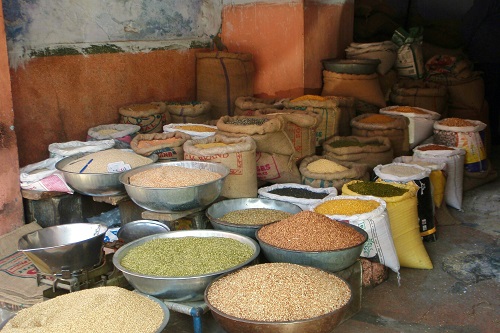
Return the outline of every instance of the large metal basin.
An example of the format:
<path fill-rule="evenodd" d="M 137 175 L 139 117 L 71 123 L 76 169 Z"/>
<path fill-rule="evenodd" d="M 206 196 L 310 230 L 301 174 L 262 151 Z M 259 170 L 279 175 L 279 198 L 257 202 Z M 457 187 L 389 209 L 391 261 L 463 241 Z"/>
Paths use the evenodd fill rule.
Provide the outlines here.
<path fill-rule="evenodd" d="M 228 167 L 222 164 L 218 163 L 194 161 L 176 161 L 159 163 L 143 166 L 128 171 L 119 176 L 120 181 L 125 187 L 126 191 L 129 196 L 136 204 L 145 209 L 156 212 L 167 213 L 189 210 L 208 206 L 218 198 L 221 192 L 224 181 L 230 171 Z M 152 188 L 130 185 L 129 178 L 138 173 L 151 169 L 164 167 L 166 166 L 175 166 L 196 169 L 206 170 L 220 174 L 221 178 L 210 182 L 191 186 L 166 188 Z"/>
<path fill-rule="evenodd" d="M 121 271 L 129 283 L 137 290 L 143 293 L 163 299 L 171 301 L 195 301 L 202 300 L 204 296 L 204 292 L 209 283 L 219 276 L 247 265 L 251 263 L 256 259 L 260 252 L 260 248 L 256 241 L 248 237 L 241 235 L 229 232 L 214 230 L 187 230 L 183 231 L 175 231 L 143 237 L 125 245 L 116 252 L 113 257 L 113 263 L 117 269 Z M 176 238 L 179 237 L 222 237 L 231 238 L 248 245 L 254 250 L 253 256 L 246 261 L 236 266 L 225 270 L 199 276 L 183 277 L 166 277 L 146 275 L 130 271 L 122 266 L 120 263 L 123 257 L 132 249 L 154 239 L 161 238 Z"/>
<path fill-rule="evenodd" d="M 290 250 L 276 247 L 265 242 L 259 237 L 258 233 L 256 233 L 256 238 L 264 256 L 271 262 L 283 262 L 311 266 L 332 272 L 336 272 L 344 269 L 352 265 L 360 256 L 364 244 L 368 238 L 368 234 L 362 229 L 356 226 L 345 223 L 347 226 L 354 229 L 363 235 L 363 241 L 357 245 L 348 248 L 331 251 L 302 251 Z"/>
<path fill-rule="evenodd" d="M 231 223 L 219 219 L 229 212 L 240 210 L 255 208 L 263 208 L 279 210 L 295 214 L 303 210 L 297 205 L 290 203 L 271 199 L 257 198 L 240 198 L 238 199 L 231 199 L 220 201 L 211 205 L 206 211 L 206 214 L 215 230 L 216 229 L 233 232 L 247 236 L 255 239 L 255 233 L 264 225 L 257 225 L 239 224 Z"/>
<path fill-rule="evenodd" d="M 62 172 L 67 183 L 73 190 L 81 194 L 92 196 L 112 196 L 126 193 L 125 188 L 118 178 L 125 172 L 113 173 L 85 173 L 71 172 L 63 170 L 66 165 L 81 157 L 89 154 L 88 152 L 83 154 L 77 154 L 65 158 L 56 163 L 55 168 Z M 147 158 L 150 158 L 155 163 L 158 159 L 158 155 L 153 154 Z"/>
<path fill-rule="evenodd" d="M 325 59 L 321 61 L 325 70 L 338 73 L 349 74 L 361 74 L 366 75 L 375 73 L 379 64 L 381 63 L 380 59 L 341 59 L 331 58 L 329 59 Z"/>
<path fill-rule="evenodd" d="M 18 250 L 23 252 L 34 264 L 42 273 L 51 274 L 62 274 L 62 270 L 73 272 L 78 272 L 84 269 L 90 269 L 102 262 L 103 254 L 104 239 L 107 227 L 99 224 L 85 223 L 74 223 L 44 228 L 25 235 L 18 240 Z"/>

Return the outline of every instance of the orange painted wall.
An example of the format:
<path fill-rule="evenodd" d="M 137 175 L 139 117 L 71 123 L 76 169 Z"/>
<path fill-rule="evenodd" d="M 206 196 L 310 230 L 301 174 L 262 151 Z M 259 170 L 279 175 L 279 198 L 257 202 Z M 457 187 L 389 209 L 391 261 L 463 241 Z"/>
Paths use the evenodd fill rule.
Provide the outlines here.
<path fill-rule="evenodd" d="M 119 117 L 118 108 L 124 105 L 135 103 L 170 100 L 175 101 L 194 100 L 196 91 L 195 80 L 195 53 L 200 49 L 183 51 L 156 51 L 148 53 L 137 53 L 101 54 L 86 56 L 56 56 L 33 59 L 22 68 L 11 70 L 16 131 L 22 140 L 18 141 L 20 166 L 44 160 L 49 154 L 47 148 L 50 143 L 77 140 L 85 141 L 88 129 L 96 125 L 118 123 Z"/>
<path fill-rule="evenodd" d="M 1 181 L 0 192 L 0 236 L 24 225 L 22 201 L 19 184 L 19 171 L 17 145 L 16 136 L 14 130 L 14 115 L 12 105 L 11 85 L 9 74 L 8 59 L 5 30 L 4 29 L 2 4 L 0 1 L 0 106 L 0 177 Z"/>
<path fill-rule="evenodd" d="M 282 97 L 299 96 L 303 94 L 304 86 L 304 26 L 303 3 L 268 4 L 261 3 L 238 5 L 228 5 L 223 8 L 222 21 L 222 39 L 230 52 L 240 52 L 253 54 L 255 67 L 254 94 L 260 97 Z"/>

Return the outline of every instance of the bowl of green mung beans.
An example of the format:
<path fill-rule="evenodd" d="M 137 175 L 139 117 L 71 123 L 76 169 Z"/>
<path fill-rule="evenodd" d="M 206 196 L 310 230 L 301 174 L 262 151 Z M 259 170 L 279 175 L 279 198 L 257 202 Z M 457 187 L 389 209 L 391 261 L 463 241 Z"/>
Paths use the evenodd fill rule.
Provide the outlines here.
<path fill-rule="evenodd" d="M 262 226 L 288 217 L 303 210 L 299 206 L 283 201 L 261 198 L 239 198 L 235 199 L 229 199 L 220 201 L 211 205 L 206 211 L 206 215 L 209 219 L 214 229 L 233 232 L 247 236 L 255 239 L 255 234 Z"/>
<path fill-rule="evenodd" d="M 224 231 L 208 229 L 204 230 L 188 230 L 174 231 L 144 237 L 128 243 L 117 250 L 113 257 L 113 263 L 116 268 L 121 271 L 129 283 L 138 291 L 164 300 L 181 302 L 202 300 L 205 289 L 211 281 L 223 274 L 231 272 L 254 262 L 260 252 L 260 248 L 256 241 L 248 237 L 234 233 Z"/>
<path fill-rule="evenodd" d="M 142 166 L 126 172 L 120 176 L 120 181 L 124 186 L 129 197 L 139 206 L 153 212 L 168 213 L 191 210 L 208 206 L 218 198 L 222 190 L 224 182 L 230 171 L 228 167 L 220 163 L 185 160 L 181 161 L 163 162 Z"/>

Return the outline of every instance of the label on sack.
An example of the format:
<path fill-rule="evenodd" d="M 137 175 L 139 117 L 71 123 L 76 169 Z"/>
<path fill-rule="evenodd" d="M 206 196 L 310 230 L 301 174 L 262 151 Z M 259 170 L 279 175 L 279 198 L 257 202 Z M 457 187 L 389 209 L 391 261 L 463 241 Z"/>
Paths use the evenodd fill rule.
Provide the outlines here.
<path fill-rule="evenodd" d="M 122 161 L 117 161 L 119 162 L 113 162 L 108 164 L 107 167 L 107 171 L 110 173 L 114 173 L 126 171 L 131 169 L 131 168 L 130 164 L 126 164 Z"/>

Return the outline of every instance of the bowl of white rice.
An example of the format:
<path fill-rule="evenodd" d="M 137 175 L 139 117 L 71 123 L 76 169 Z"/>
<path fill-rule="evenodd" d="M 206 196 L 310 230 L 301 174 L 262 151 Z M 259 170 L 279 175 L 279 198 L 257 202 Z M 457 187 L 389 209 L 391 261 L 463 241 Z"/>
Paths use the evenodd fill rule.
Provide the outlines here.
<path fill-rule="evenodd" d="M 137 154 L 129 149 L 109 149 L 87 154 L 78 154 L 67 157 L 56 163 L 55 168 L 62 172 L 67 183 L 73 190 L 81 194 L 92 196 L 113 196 L 127 193 L 124 187 L 119 180 L 119 176 L 125 172 L 138 167 L 151 164 L 157 161 L 158 157 L 156 154 L 147 157 Z"/>

